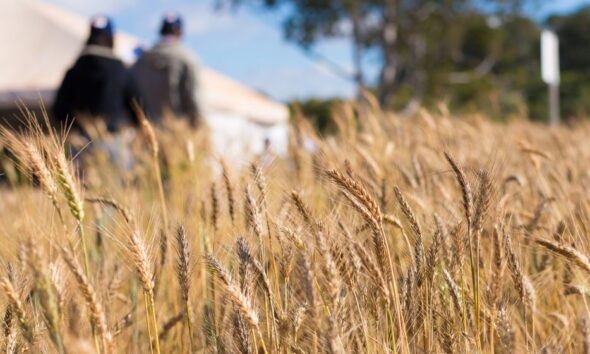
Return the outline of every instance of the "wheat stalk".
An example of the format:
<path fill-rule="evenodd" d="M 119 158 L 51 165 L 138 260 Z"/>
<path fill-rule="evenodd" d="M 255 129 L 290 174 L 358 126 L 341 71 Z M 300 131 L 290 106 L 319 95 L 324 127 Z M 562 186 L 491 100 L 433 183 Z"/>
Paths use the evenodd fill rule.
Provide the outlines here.
<path fill-rule="evenodd" d="M 400 205 L 402 212 L 410 224 L 415 236 L 414 255 L 416 271 L 416 274 L 418 286 L 422 284 L 424 268 L 423 270 L 424 260 L 424 247 L 422 237 L 422 232 L 416 216 L 405 198 L 399 188 L 396 185 L 393 190 Z"/>
<path fill-rule="evenodd" d="M 12 283 L 10 279 L 4 276 L 0 281 L 0 285 L 7 296 L 13 312 L 17 319 L 23 335 L 29 344 L 34 345 L 35 343 L 33 328 L 30 323 L 25 310 L 23 304 Z"/>
<path fill-rule="evenodd" d="M 190 312 L 190 303 L 189 296 L 191 280 L 190 280 L 192 271 L 191 260 L 191 252 L 184 226 L 180 225 L 177 230 L 176 234 L 177 252 L 177 258 L 176 271 L 181 291 L 181 295 L 184 303 L 184 312 L 187 323 L 189 340 L 189 352 L 192 352 L 193 345 L 192 330 L 192 320 Z"/>
<path fill-rule="evenodd" d="M 84 217 L 85 215 L 83 201 L 78 190 L 78 187 L 74 180 L 73 175 L 70 171 L 70 167 L 67 161 L 63 151 L 58 151 L 53 158 L 53 163 L 54 171 L 56 175 L 56 179 L 67 201 L 71 213 L 77 221 L 78 227 L 78 233 L 81 241 L 84 258 L 84 270 L 87 277 L 90 273 L 89 256 L 89 251 L 83 225 Z"/>
<path fill-rule="evenodd" d="M 168 211 L 165 198 L 164 189 L 160 167 L 159 156 L 159 145 L 154 128 L 147 118 L 144 111 L 138 103 L 134 101 L 133 108 L 139 120 L 142 132 L 150 148 L 152 165 L 157 185 L 159 199 L 164 225 L 164 232 L 169 232 L 169 224 Z"/>
<path fill-rule="evenodd" d="M 590 274 L 590 261 L 587 256 L 584 255 L 580 252 L 572 247 L 565 245 L 559 244 L 550 240 L 540 239 L 535 239 L 535 242 L 553 252 L 558 254 L 579 267 L 581 269 Z"/>
<path fill-rule="evenodd" d="M 95 291 L 73 255 L 67 248 L 63 247 L 62 250 L 62 256 L 68 267 L 72 273 L 85 300 L 90 311 L 90 320 L 93 327 L 101 338 L 102 346 L 102 350 L 105 352 L 111 352 L 112 340 L 112 336 L 107 326 L 105 314 L 102 306 L 99 302 Z"/>
<path fill-rule="evenodd" d="M 55 347 L 56 350 L 61 354 L 65 353 L 65 350 L 60 328 L 60 318 L 61 318 L 59 302 L 56 289 L 45 270 L 40 263 L 40 260 L 36 259 L 31 262 L 31 266 L 35 277 L 35 290 L 38 294 L 38 298 L 45 318 L 46 326 L 48 330 L 50 338 Z M 47 267 L 47 271 L 52 268 Z"/>
<path fill-rule="evenodd" d="M 204 257 L 210 272 L 220 280 L 228 295 L 229 300 L 236 306 L 243 318 L 247 321 L 251 328 L 257 332 L 260 338 L 263 350 L 265 354 L 268 354 L 259 326 L 259 318 L 251 303 L 250 299 L 237 287 L 230 275 L 213 255 L 209 254 Z"/>
<path fill-rule="evenodd" d="M 236 211 L 234 193 L 234 188 L 229 175 L 229 169 L 225 160 L 221 159 L 220 161 L 222 168 L 222 175 L 226 191 L 228 203 L 228 209 L 232 225 L 235 225 Z"/>
<path fill-rule="evenodd" d="M 444 152 L 444 156 L 454 172 L 456 180 L 460 187 L 461 191 L 464 213 L 465 219 L 467 223 L 467 238 L 469 251 L 472 285 L 474 292 L 474 307 L 476 328 L 476 336 L 478 348 L 480 347 L 480 326 L 479 275 L 479 241 L 476 240 L 474 249 L 472 239 L 473 217 L 472 218 L 473 201 L 471 189 L 465 174 L 462 169 L 451 156 L 448 152 Z M 482 206 L 486 205 L 484 200 L 482 195 Z M 461 282 L 463 285 L 463 276 Z"/>
<path fill-rule="evenodd" d="M 260 211 L 252 193 L 251 187 L 248 183 L 245 188 L 245 207 L 246 225 L 252 230 L 253 230 L 258 240 L 260 248 L 262 249 L 263 239 L 263 232 Z"/>
<path fill-rule="evenodd" d="M 153 349 L 156 354 L 160 354 L 160 352 L 157 317 L 156 315 L 154 295 L 154 274 L 150 263 L 146 246 L 136 230 L 130 233 L 129 241 L 129 245 L 128 249 L 130 256 L 143 288 L 146 311 L 146 320 L 148 328 L 148 333 L 150 337 L 150 346 L 152 349 L 152 341 L 153 343 Z"/>

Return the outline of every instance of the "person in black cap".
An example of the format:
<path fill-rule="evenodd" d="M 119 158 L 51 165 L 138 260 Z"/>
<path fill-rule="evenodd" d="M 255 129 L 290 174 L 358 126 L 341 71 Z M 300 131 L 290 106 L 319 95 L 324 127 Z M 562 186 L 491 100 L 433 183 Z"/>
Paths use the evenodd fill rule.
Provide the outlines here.
<path fill-rule="evenodd" d="M 198 60 L 181 45 L 183 26 L 182 20 L 179 14 L 172 12 L 164 16 L 160 30 L 161 40 L 152 48 L 144 53 L 134 66 L 133 71 L 151 109 L 150 114 L 152 119 L 158 122 L 168 113 L 187 118 L 192 127 L 197 127 L 201 122 L 202 109 L 199 97 L 199 88 Z"/>
<path fill-rule="evenodd" d="M 92 18 L 89 38 L 74 66 L 68 70 L 58 91 L 53 108 L 53 117 L 56 123 L 63 127 L 73 123 L 73 128 L 88 137 L 83 127 L 95 119 L 99 118 L 104 120 L 109 131 L 114 132 L 131 123 L 138 123 L 133 106 L 134 102 L 142 103 L 140 89 L 131 73 L 120 59 L 116 57 L 113 51 L 114 39 L 113 23 L 108 17 L 101 15 Z"/>

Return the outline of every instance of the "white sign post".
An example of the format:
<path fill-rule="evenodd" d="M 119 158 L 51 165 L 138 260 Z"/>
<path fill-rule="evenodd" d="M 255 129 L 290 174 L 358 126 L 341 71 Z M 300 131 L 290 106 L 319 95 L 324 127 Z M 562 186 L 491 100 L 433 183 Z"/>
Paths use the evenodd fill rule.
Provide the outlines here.
<path fill-rule="evenodd" d="M 550 125 L 557 125 L 560 119 L 559 96 L 560 69 L 559 66 L 559 44 L 557 35 L 553 31 L 547 30 L 543 30 L 541 34 L 541 58 L 542 80 L 548 85 L 549 107 L 549 121 Z"/>

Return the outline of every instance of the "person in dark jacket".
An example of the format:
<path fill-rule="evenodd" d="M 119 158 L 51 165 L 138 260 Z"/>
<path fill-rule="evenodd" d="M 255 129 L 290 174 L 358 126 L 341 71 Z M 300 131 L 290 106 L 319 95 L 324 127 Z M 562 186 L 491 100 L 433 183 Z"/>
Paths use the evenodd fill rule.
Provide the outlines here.
<path fill-rule="evenodd" d="M 95 16 L 91 21 L 90 35 L 85 46 L 73 67 L 68 70 L 58 91 L 54 104 L 53 110 L 55 122 L 63 127 L 70 124 L 74 118 L 74 129 L 78 129 L 85 136 L 82 119 L 99 118 L 104 120 L 109 131 L 114 132 L 131 123 L 138 123 L 133 106 L 134 102 L 142 103 L 139 88 L 130 72 L 121 60 L 115 56 L 113 49 L 114 39 L 112 22 L 107 16 Z"/>

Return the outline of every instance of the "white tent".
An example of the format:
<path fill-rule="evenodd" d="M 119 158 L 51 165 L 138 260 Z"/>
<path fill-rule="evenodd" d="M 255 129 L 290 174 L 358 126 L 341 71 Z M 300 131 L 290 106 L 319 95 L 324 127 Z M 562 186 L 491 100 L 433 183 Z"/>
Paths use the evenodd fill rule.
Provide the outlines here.
<path fill-rule="evenodd" d="M 77 57 L 88 34 L 88 19 L 69 12 L 40 0 L 0 0 L 0 109 L 13 109 L 19 100 L 30 106 L 38 105 L 40 96 L 46 104 L 50 105 L 66 70 L 71 66 Z M 219 152 L 230 155 L 262 152 L 264 139 L 269 139 L 275 152 L 280 154 L 286 152 L 288 111 L 284 104 L 274 101 L 255 91 L 211 69 L 203 68 L 201 72 L 202 98 L 206 119 L 213 132 L 213 141 Z M 125 33 L 117 32 L 115 52 L 128 64 L 134 60 L 134 50 L 141 43 L 138 39 Z"/>

